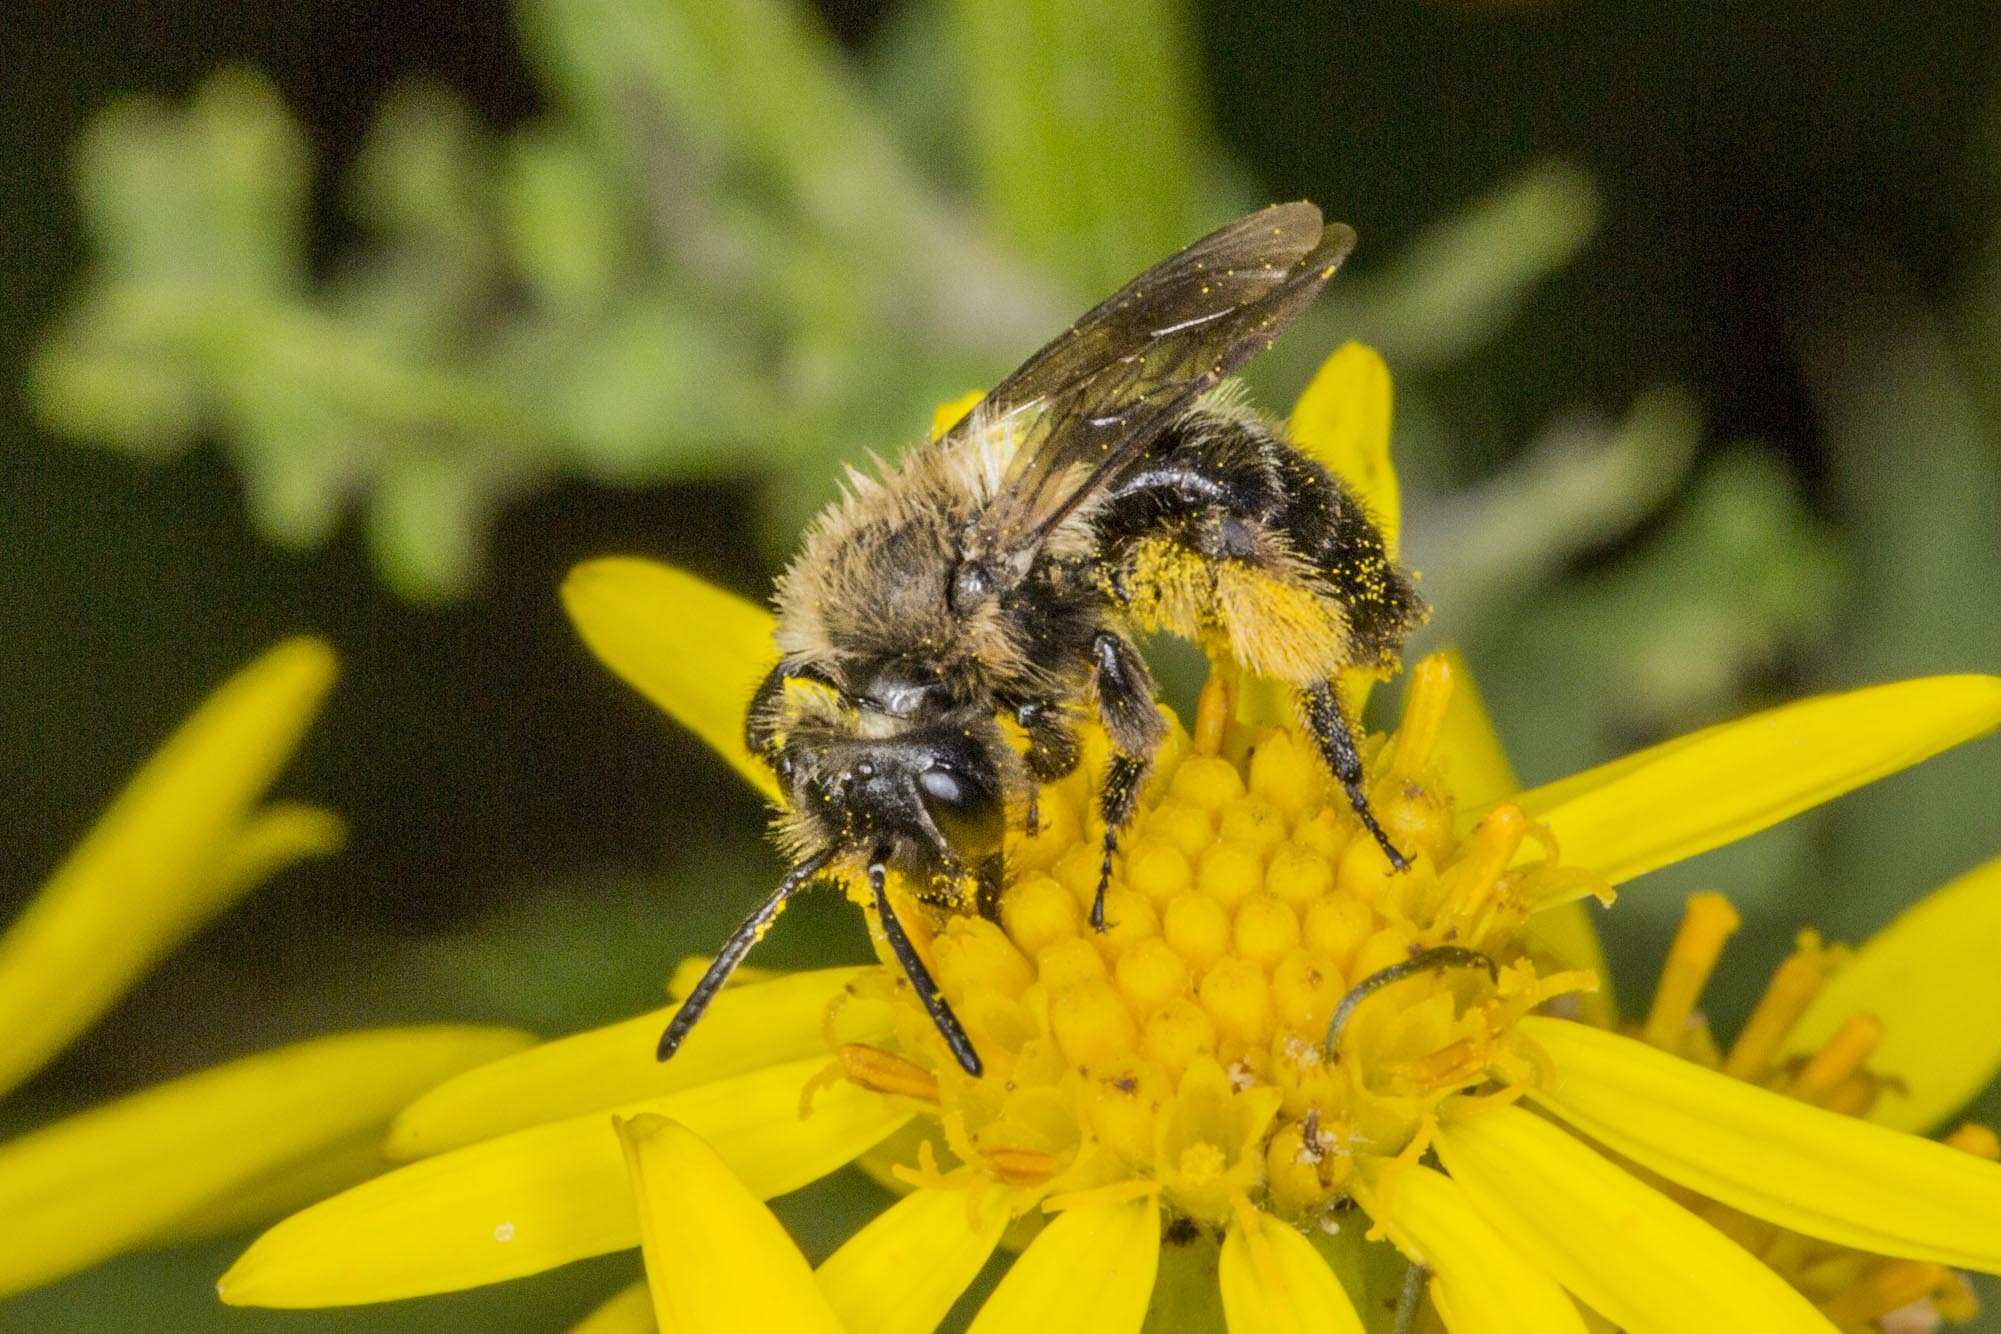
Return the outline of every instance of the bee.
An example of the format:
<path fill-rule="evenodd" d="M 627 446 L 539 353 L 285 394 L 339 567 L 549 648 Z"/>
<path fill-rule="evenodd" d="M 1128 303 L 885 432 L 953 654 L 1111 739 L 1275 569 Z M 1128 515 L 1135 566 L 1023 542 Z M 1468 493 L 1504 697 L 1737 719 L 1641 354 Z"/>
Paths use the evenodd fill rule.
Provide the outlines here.
<path fill-rule="evenodd" d="M 850 470 L 845 494 L 817 519 L 776 588 L 778 662 L 749 701 L 746 742 L 771 768 L 784 795 L 775 831 L 793 866 L 730 938 L 663 1033 L 658 1056 L 665 1061 L 793 894 L 825 874 L 865 877 L 884 938 L 959 1066 L 978 1077 L 982 1063 L 885 895 L 893 871 L 935 908 L 998 916 L 1003 836 L 1013 810 L 1033 829 L 1035 789 L 1078 767 L 1080 725 L 1100 723 L 1111 748 L 1098 793 L 1103 858 L 1090 921 L 1100 931 L 1114 856 L 1165 732 L 1154 680 L 1133 641 L 1136 632 L 1167 631 L 1292 688 L 1299 717 L 1364 827 L 1399 871 L 1407 864 L 1370 811 L 1353 730 L 1334 685 L 1345 668 L 1390 666 L 1426 610 L 1362 502 L 1231 391 L 1227 379 L 1269 345 L 1315 297 L 1353 246 L 1354 233 L 1304 202 L 1271 207 L 1222 228 L 1141 274 L 1032 356 L 949 430 L 873 477 Z"/>

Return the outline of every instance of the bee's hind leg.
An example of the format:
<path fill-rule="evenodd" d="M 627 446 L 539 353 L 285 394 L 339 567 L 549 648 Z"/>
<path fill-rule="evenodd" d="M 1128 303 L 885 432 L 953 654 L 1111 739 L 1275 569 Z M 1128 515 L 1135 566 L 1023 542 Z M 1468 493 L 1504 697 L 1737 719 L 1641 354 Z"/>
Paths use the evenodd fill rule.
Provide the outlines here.
<path fill-rule="evenodd" d="M 1300 691 L 1301 713 L 1334 777 L 1341 785 L 1358 819 L 1380 848 L 1394 870 L 1401 872 L 1408 869 L 1408 860 L 1390 841 L 1371 809 L 1363 783 L 1364 778 L 1360 754 L 1334 684 L 1330 681 L 1323 681 Z"/>
<path fill-rule="evenodd" d="M 1100 793 L 1100 813 L 1105 826 L 1100 874 L 1090 914 L 1090 923 L 1097 931 L 1105 931 L 1104 905 L 1119 834 L 1132 817 L 1165 730 L 1156 701 L 1157 687 L 1133 644 L 1109 631 L 1100 633 L 1093 642 L 1099 710 L 1113 748 Z"/>

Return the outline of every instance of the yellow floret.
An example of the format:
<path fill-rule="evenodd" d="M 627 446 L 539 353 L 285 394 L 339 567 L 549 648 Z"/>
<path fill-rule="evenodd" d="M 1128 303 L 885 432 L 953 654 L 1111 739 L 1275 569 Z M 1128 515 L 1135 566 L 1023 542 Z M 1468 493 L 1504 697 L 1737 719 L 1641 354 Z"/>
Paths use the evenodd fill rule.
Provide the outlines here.
<path fill-rule="evenodd" d="M 1229 720 L 1231 690 L 1211 687 L 1188 737 L 1168 746 L 1113 859 L 1102 932 L 1086 918 L 1104 865 L 1102 825 L 1087 819 L 1105 751 L 1094 739 L 1081 772 L 1040 794 L 1037 833 L 1011 839 L 998 923 L 941 911 L 929 945 L 941 987 L 987 1064 L 984 1078 L 967 1078 L 943 1048 L 909 988 L 899 988 L 898 1054 L 882 1061 L 844 1055 L 849 1076 L 892 1081 L 908 1097 L 934 1075 L 940 1129 L 964 1179 L 1037 1186 L 1056 1208 L 1106 1189 L 1156 1191 L 1171 1213 L 1214 1227 L 1256 1205 L 1305 1222 L 1340 1203 L 1360 1161 L 1414 1160 L 1428 1142 L 1441 1098 L 1484 1091 L 1509 1098 L 1539 1069 L 1535 1052 L 1512 1033 L 1513 1021 L 1549 996 L 1590 984 L 1587 976 L 1538 977 L 1516 936 L 1526 916 L 1523 885 L 1553 873 L 1552 859 L 1516 864 L 1532 827 L 1515 807 L 1500 806 L 1463 840 L 1454 837 L 1451 800 L 1429 755 L 1451 674 L 1427 668 L 1417 674 L 1402 740 L 1366 739 L 1375 812 L 1413 864 L 1397 873 L 1360 825 L 1309 737 L 1287 728 L 1251 734 Z M 1446 945 L 1457 966 L 1426 967 L 1425 953 Z"/>

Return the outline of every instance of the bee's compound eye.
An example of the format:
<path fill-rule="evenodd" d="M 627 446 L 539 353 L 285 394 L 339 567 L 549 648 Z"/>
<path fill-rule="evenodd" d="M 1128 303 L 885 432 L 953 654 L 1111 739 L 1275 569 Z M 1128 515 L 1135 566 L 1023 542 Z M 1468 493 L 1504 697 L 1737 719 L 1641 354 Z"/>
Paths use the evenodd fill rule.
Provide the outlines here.
<path fill-rule="evenodd" d="M 999 849 L 1004 829 L 1004 810 L 998 793 L 993 786 L 951 768 L 936 765 L 917 774 L 917 784 L 926 809 L 939 831 L 959 854 L 972 861 Z"/>

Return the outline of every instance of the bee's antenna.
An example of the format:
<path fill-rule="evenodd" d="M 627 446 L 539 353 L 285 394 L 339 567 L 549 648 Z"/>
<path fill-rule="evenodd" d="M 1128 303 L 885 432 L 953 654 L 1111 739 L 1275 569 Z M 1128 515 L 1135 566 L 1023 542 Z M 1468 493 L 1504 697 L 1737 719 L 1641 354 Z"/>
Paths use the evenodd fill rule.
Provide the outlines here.
<path fill-rule="evenodd" d="M 1460 946 L 1440 946 L 1419 951 L 1406 960 L 1385 967 L 1363 978 L 1345 994 L 1332 1015 L 1324 1044 L 1324 1050 L 1330 1059 L 1338 1057 L 1338 1044 L 1346 1025 L 1363 1000 L 1381 988 L 1430 970 L 1448 968 L 1481 968 L 1489 974 L 1491 980 L 1498 981 L 1498 965 L 1488 955 Z"/>
<path fill-rule="evenodd" d="M 810 855 L 787 873 L 773 893 L 734 931 L 672 1017 L 658 1044 L 657 1059 L 664 1062 L 672 1057 L 707 1008 L 794 893 L 806 886 L 826 866 L 832 855 L 831 849 Z"/>
<path fill-rule="evenodd" d="M 983 1073 L 983 1065 L 970 1040 L 892 911 L 886 896 L 886 867 L 879 858 L 870 865 L 868 873 L 875 906 L 890 948 L 912 984 L 931 1019 L 959 1065 L 970 1076 L 977 1078 Z"/>

